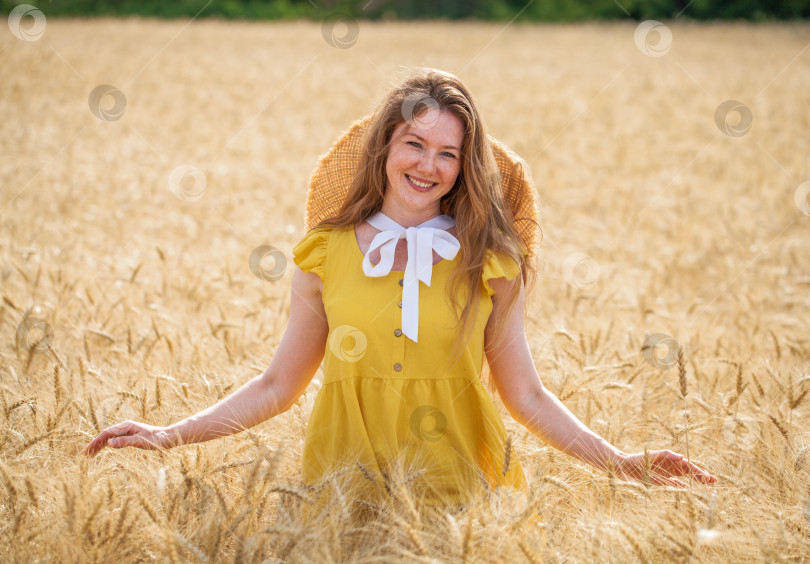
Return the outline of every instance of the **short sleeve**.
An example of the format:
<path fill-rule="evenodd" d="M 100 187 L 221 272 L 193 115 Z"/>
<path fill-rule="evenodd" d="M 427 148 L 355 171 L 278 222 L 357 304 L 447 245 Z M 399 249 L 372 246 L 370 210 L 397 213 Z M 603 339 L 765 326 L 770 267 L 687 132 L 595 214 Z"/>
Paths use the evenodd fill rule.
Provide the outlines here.
<path fill-rule="evenodd" d="M 323 228 L 317 228 L 309 231 L 304 237 L 293 249 L 294 262 L 305 272 L 313 272 L 319 276 L 323 282 L 325 275 L 325 267 L 327 248 L 329 235 L 331 230 Z"/>
<path fill-rule="evenodd" d="M 496 278 L 504 277 L 510 280 L 514 279 L 520 272 L 520 268 L 516 261 L 506 253 L 501 251 L 497 252 L 491 252 L 488 260 L 484 265 L 482 273 L 482 277 L 485 288 L 490 297 L 496 292 L 490 285 L 489 280 Z"/>

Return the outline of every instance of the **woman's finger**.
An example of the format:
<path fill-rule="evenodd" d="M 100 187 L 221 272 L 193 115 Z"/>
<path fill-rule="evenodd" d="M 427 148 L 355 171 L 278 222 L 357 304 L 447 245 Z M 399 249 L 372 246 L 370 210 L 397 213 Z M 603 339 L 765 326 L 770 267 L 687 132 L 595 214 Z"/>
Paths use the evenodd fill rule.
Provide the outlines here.
<path fill-rule="evenodd" d="M 88 456 L 93 457 L 105 446 L 110 438 L 115 435 L 110 433 L 109 428 L 100 434 L 92 441 L 86 446 L 82 453 Z"/>
<path fill-rule="evenodd" d="M 108 428 L 103 431 L 92 441 L 85 448 L 82 452 L 88 456 L 93 457 L 106 446 L 112 446 L 109 441 L 117 437 L 125 436 L 137 431 L 133 421 L 124 421 Z"/>
<path fill-rule="evenodd" d="M 94 457 L 97 451 L 96 444 L 96 439 L 94 439 L 81 451 L 83 455 L 90 457 Z"/>
<path fill-rule="evenodd" d="M 652 464 L 654 472 L 665 474 L 672 476 L 688 476 L 701 483 L 708 484 L 716 482 L 716 478 L 699 467 L 681 455 L 668 451 L 660 451 L 660 455 L 656 457 L 656 462 Z"/>
<path fill-rule="evenodd" d="M 677 462 L 678 474 L 684 476 L 689 476 L 702 483 L 712 483 L 716 481 L 715 477 L 703 470 L 698 466 L 685 458 L 682 458 Z"/>
<path fill-rule="evenodd" d="M 718 480 L 716 477 L 703 470 L 694 464 L 693 463 L 689 463 L 688 473 L 692 478 L 701 483 L 707 484 L 714 483 Z"/>

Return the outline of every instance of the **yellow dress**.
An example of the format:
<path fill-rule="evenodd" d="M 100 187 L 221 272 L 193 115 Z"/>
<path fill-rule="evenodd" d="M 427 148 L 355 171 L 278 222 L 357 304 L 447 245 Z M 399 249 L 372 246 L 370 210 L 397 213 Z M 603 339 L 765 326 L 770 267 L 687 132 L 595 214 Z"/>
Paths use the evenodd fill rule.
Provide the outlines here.
<path fill-rule="evenodd" d="M 362 270 L 362 255 L 352 227 L 338 229 L 314 228 L 293 248 L 294 262 L 305 272 L 315 272 L 323 281 L 323 301 L 329 328 L 324 364 L 324 382 L 317 395 L 308 423 L 302 459 L 302 478 L 307 485 L 315 485 L 339 467 L 354 473 L 361 482 L 376 483 L 378 492 L 390 476 L 411 477 L 409 485 L 426 504 L 466 504 L 487 489 L 505 485 L 526 490 L 526 480 L 518 458 L 512 453 L 507 473 L 503 475 L 506 429 L 488 392 L 480 380 L 484 355 L 484 328 L 492 309 L 490 279 L 500 277 L 512 279 L 519 274 L 519 266 L 510 258 L 491 252 L 483 271 L 479 315 L 472 336 L 459 360 L 450 365 L 457 319 L 444 287 L 458 260 L 442 260 L 433 266 L 431 287 L 419 282 L 419 343 L 413 342 L 400 332 L 403 271 L 392 271 L 386 277 L 368 278 Z"/>

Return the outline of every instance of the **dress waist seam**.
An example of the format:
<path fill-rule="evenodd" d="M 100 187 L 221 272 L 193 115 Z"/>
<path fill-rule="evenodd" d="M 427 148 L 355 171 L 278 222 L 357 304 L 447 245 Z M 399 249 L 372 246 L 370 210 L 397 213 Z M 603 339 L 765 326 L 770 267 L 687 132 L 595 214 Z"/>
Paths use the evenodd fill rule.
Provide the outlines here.
<path fill-rule="evenodd" d="M 386 382 L 391 381 L 438 381 L 442 382 L 449 381 L 460 381 L 475 384 L 481 384 L 479 379 L 474 380 L 464 377 L 419 378 L 407 377 L 393 377 L 389 378 L 376 376 L 353 375 L 335 380 L 325 381 L 320 388 L 335 384 L 350 380 L 374 380 Z"/>

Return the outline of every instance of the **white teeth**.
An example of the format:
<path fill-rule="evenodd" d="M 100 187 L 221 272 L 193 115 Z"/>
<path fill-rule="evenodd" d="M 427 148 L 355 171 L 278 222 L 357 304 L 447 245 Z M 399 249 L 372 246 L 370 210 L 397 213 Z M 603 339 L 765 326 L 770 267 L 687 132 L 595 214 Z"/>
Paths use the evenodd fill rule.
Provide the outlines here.
<path fill-rule="evenodd" d="M 412 177 L 406 174 L 407 178 L 413 183 L 418 186 L 423 188 L 427 188 L 433 185 L 435 183 L 424 183 L 417 181 Z"/>

